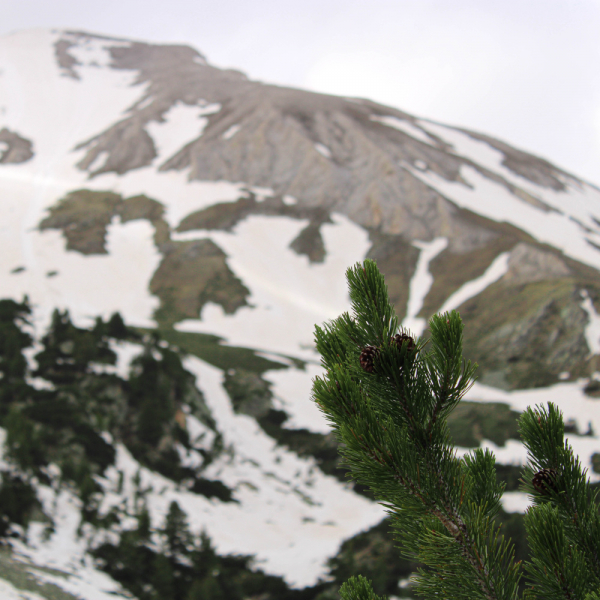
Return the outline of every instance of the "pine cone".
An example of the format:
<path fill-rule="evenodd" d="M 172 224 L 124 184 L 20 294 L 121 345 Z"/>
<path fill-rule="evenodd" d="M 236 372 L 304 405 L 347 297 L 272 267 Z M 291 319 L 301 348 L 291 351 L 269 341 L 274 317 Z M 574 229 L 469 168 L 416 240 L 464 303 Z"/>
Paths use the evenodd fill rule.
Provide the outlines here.
<path fill-rule="evenodd" d="M 391 341 L 395 342 L 399 350 L 401 349 L 403 343 L 407 345 L 407 352 L 411 352 L 415 347 L 414 339 L 410 336 L 404 333 L 394 335 Z"/>
<path fill-rule="evenodd" d="M 375 358 L 379 355 L 379 349 L 373 346 L 366 346 L 362 351 L 360 357 L 360 365 L 365 372 L 372 373 L 374 370 L 374 362 Z"/>
<path fill-rule="evenodd" d="M 533 487 L 541 494 L 545 495 L 549 495 L 551 491 L 557 492 L 557 479 L 558 475 L 556 469 L 542 469 L 533 476 L 532 483 Z"/>

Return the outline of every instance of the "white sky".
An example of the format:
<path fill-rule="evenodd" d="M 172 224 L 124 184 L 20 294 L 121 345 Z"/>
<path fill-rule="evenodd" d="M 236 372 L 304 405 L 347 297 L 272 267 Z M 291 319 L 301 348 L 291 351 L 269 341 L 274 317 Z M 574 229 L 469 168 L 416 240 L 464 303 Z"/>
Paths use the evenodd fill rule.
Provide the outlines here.
<path fill-rule="evenodd" d="M 64 27 L 160 42 L 183 42 L 198 48 L 213 65 L 241 69 L 253 79 L 330 93 L 370 98 L 417 115 L 489 133 L 548 159 L 600 186 L 600 0 L 347 0 L 143 0 L 0 0 L 0 34 L 31 27 Z"/>

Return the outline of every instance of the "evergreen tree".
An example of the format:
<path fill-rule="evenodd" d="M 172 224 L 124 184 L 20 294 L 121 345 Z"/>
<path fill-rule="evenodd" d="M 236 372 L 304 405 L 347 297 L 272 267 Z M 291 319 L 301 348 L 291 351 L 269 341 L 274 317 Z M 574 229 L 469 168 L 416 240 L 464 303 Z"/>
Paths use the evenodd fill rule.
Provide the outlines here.
<path fill-rule="evenodd" d="M 30 390 L 24 379 L 27 371 L 27 361 L 22 352 L 33 343 L 32 337 L 24 330 L 24 326 L 29 324 L 28 317 L 32 313 L 26 297 L 21 304 L 9 299 L 0 299 L 0 421 L 4 418 L 9 411 L 10 405 L 15 402 L 25 400 Z"/>
<path fill-rule="evenodd" d="M 193 543 L 193 538 L 188 526 L 186 513 L 180 507 L 176 501 L 172 501 L 165 520 L 165 524 L 163 532 L 166 539 L 166 547 L 165 549 L 170 556 L 175 557 L 185 556 Z"/>
<path fill-rule="evenodd" d="M 106 334 L 111 337 L 118 339 L 124 340 L 129 336 L 129 332 L 124 322 L 122 317 L 119 312 L 115 312 L 110 318 L 106 326 Z"/>
<path fill-rule="evenodd" d="M 447 418 L 474 381 L 476 366 L 462 360 L 462 322 L 457 311 L 434 316 L 429 323 L 430 341 L 417 339 L 400 329 L 382 275 L 370 259 L 347 270 L 352 312 L 316 328 L 315 339 L 326 373 L 314 381 L 313 398 L 334 428 L 344 460 L 358 482 L 369 487 L 389 513 L 402 556 L 425 565 L 416 576 L 416 593 L 425 598 L 512 600 L 520 597 L 523 565 L 515 560 L 513 543 L 501 535 L 496 519 L 505 485 L 497 482 L 494 453 L 478 449 L 458 458 L 447 427 Z M 597 492 L 593 491 L 577 457 L 564 439 L 564 425 L 561 413 L 553 404 L 528 409 L 520 418 L 519 430 L 529 454 L 521 485 L 534 501 L 524 517 L 532 559 L 524 566 L 529 586 L 524 592 L 525 598 L 600 600 L 600 523 Z M 367 580 L 361 576 L 349 579 L 339 592 L 344 600 L 378 600 Z"/>
<path fill-rule="evenodd" d="M 91 330 L 78 328 L 72 323 L 68 311 L 61 312 L 55 308 L 52 317 L 51 324 L 47 333 L 42 338 L 43 350 L 34 356 L 38 364 L 38 368 L 34 375 L 39 376 L 58 385 L 78 384 L 89 371 L 91 362 L 110 364 L 116 364 L 116 353 L 110 349 L 104 330 L 106 328 L 101 319 L 96 320 L 95 327 Z"/>

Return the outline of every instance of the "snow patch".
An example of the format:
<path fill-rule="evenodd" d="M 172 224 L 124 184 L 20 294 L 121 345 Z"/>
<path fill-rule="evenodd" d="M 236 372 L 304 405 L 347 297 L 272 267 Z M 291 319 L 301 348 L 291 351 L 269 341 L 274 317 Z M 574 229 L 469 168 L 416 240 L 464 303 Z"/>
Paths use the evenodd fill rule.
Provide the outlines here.
<path fill-rule="evenodd" d="M 424 300 L 428 293 L 433 283 L 433 277 L 429 271 L 429 263 L 448 246 L 448 239 L 441 237 L 435 239 L 430 242 L 416 241 L 412 245 L 421 249 L 414 274 L 411 280 L 409 288 L 409 298 L 407 308 L 407 313 L 402 325 L 410 330 L 414 335 L 419 336 L 421 335 L 426 326 L 426 320 L 417 316 L 423 305 Z"/>
<path fill-rule="evenodd" d="M 520 441 L 512 439 L 508 439 L 503 446 L 498 446 L 493 442 L 485 439 L 480 443 L 480 448 L 489 450 L 495 455 L 497 464 L 508 465 L 514 465 L 518 466 L 525 465 L 527 461 L 527 449 Z M 473 448 L 467 448 L 457 447 L 457 456 L 463 456 L 473 451 Z"/>
<path fill-rule="evenodd" d="M 136 106 L 131 108 L 133 109 L 134 108 L 139 111 L 144 109 L 151 105 L 154 101 L 154 97 L 151 95 L 149 95 L 140 102 L 135 105 Z"/>
<path fill-rule="evenodd" d="M 400 131 L 421 142 L 423 142 L 429 145 L 435 145 L 434 140 L 428 136 L 426 131 L 421 128 L 414 125 L 410 121 L 391 116 L 387 116 L 371 115 L 370 120 L 377 122 Z"/>
<path fill-rule="evenodd" d="M 510 252 L 504 252 L 499 255 L 491 264 L 481 276 L 464 284 L 446 300 L 438 312 L 449 312 L 457 308 L 471 298 L 476 296 L 493 283 L 499 280 L 508 270 L 508 264 L 510 256 Z"/>
<path fill-rule="evenodd" d="M 192 414 L 186 414 L 186 430 L 189 436 L 190 443 L 194 448 L 208 450 L 212 447 L 216 435 L 214 431 L 209 428 Z"/>
<path fill-rule="evenodd" d="M 272 383 L 272 390 L 277 404 L 275 408 L 286 411 L 290 418 L 284 423 L 283 427 L 289 429 L 306 429 L 313 432 L 324 434 L 331 433 L 331 427 L 321 412 L 311 398 L 312 382 L 315 376 L 323 374 L 324 370 L 320 365 L 307 364 L 305 370 L 297 369 L 280 369 L 266 372 L 263 378 Z"/>
<path fill-rule="evenodd" d="M 317 151 L 327 159 L 331 159 L 332 155 L 330 149 L 326 146 L 320 143 L 315 143 L 314 146 Z"/>
<path fill-rule="evenodd" d="M 241 128 L 241 124 L 235 124 L 230 127 L 223 133 L 222 137 L 224 140 L 228 140 L 232 138 Z"/>
<path fill-rule="evenodd" d="M 36 593 L 19 589 L 15 587 L 6 580 L 0 579 L 0 597 L 4 600 L 47 600 Z"/>
<path fill-rule="evenodd" d="M 524 513 L 533 503 L 530 496 L 524 492 L 514 491 L 512 492 L 505 492 L 501 500 L 504 511 L 508 513 Z"/>
<path fill-rule="evenodd" d="M 494 172 L 500 172 L 509 171 L 501 163 L 506 159 L 504 154 L 487 143 L 476 139 L 461 131 L 454 128 L 429 121 L 419 121 L 422 128 L 445 141 L 453 148 L 454 154 L 468 159 Z M 511 175 L 515 178 L 515 173 Z"/>
<path fill-rule="evenodd" d="M 255 198 L 257 202 L 261 202 L 268 197 L 273 197 L 273 190 L 270 188 L 253 186 L 248 188 L 254 195 L 255 193 Z"/>
<path fill-rule="evenodd" d="M 99 39 L 92 37 L 87 37 L 72 35 L 71 36 L 62 34 L 63 39 L 67 38 L 72 40 L 75 44 L 68 48 L 68 54 L 75 58 L 77 62 L 73 67 L 79 75 L 88 68 L 110 68 L 112 64 L 112 57 L 108 48 L 117 46 L 122 47 L 130 47 L 132 42 Z"/>
<path fill-rule="evenodd" d="M 36 490 L 44 508 L 44 512 L 53 518 L 54 530 L 48 537 L 45 523 L 37 522 L 30 523 L 27 534 L 27 544 L 15 539 L 11 543 L 16 554 L 25 558 L 39 567 L 46 567 L 62 571 L 67 577 L 56 576 L 36 569 L 33 574 L 39 580 L 51 583 L 76 596 L 89 600 L 109 600 L 124 593 L 122 588 L 106 574 L 94 568 L 92 558 L 85 553 L 89 542 L 89 529 L 84 527 L 84 535 L 78 535 L 81 505 L 79 499 L 70 491 L 63 489 L 57 492 L 47 486 L 39 485 Z"/>
<path fill-rule="evenodd" d="M 179 443 L 175 443 L 175 448 L 178 454 L 181 466 L 185 468 L 190 468 L 195 470 L 200 469 L 203 465 L 205 461 L 204 457 L 195 449 L 187 449 Z"/>
<path fill-rule="evenodd" d="M 178 101 L 163 115 L 162 121 L 151 121 L 146 126 L 147 131 L 154 141 L 157 153 L 157 162 L 164 162 L 189 143 L 201 137 L 209 120 L 204 115 L 209 115 L 219 111 L 221 107 L 219 104 L 213 104 L 203 107 L 196 105 L 188 105 Z"/>
<path fill-rule="evenodd" d="M 589 356 L 596 354 L 600 354 L 600 316 L 596 311 L 592 301 L 588 294 L 587 290 L 581 290 L 581 295 L 583 299 L 580 305 L 586 312 L 588 316 L 588 322 L 585 328 L 585 335 L 587 344 L 590 351 Z"/>
<path fill-rule="evenodd" d="M 127 380 L 129 376 L 132 360 L 143 352 L 144 348 L 141 344 L 137 344 L 122 340 L 109 339 L 109 348 L 117 354 L 117 360 L 115 365 L 100 363 L 90 363 L 90 366 L 95 373 L 100 374 L 113 374 L 123 379 Z"/>
<path fill-rule="evenodd" d="M 99 152 L 92 162 L 88 165 L 87 170 L 89 172 L 93 172 L 93 171 L 102 169 L 105 165 L 110 155 L 108 151 L 104 150 Z"/>

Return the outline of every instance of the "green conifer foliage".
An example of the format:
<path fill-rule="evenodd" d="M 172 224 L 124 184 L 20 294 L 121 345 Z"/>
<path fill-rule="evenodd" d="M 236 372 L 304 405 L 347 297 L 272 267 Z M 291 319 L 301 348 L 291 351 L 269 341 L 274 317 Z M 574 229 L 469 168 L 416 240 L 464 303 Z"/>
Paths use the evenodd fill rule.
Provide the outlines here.
<path fill-rule="evenodd" d="M 71 321 L 68 311 L 54 310 L 50 327 L 41 341 L 44 347 L 35 357 L 38 364 L 38 369 L 34 374 L 56 384 L 70 384 L 78 382 L 89 371 L 91 362 L 115 365 L 116 355 L 110 348 L 104 331 L 106 327 L 101 320 L 97 320 L 94 329 L 90 330 L 78 328 Z"/>
<path fill-rule="evenodd" d="M 25 398 L 28 386 L 23 382 L 27 367 L 27 362 L 22 351 L 32 345 L 33 339 L 27 332 L 23 330 L 23 326 L 28 325 L 28 317 L 31 313 L 26 297 L 21 304 L 9 299 L 0 300 L 0 377 L 2 381 L 0 388 L 0 418 L 5 416 L 8 412 L 10 403 Z"/>
<path fill-rule="evenodd" d="M 110 337 L 117 339 L 126 339 L 129 335 L 128 330 L 120 313 L 115 312 L 110 318 L 106 325 L 106 334 Z"/>
<path fill-rule="evenodd" d="M 462 358 L 463 324 L 457 311 L 433 316 L 429 323 L 430 340 L 426 343 L 399 329 L 399 322 L 390 303 L 384 278 L 370 259 L 347 270 L 352 312 L 316 328 L 315 339 L 326 374 L 314 379 L 313 398 L 331 424 L 340 444 L 340 451 L 355 480 L 370 487 L 376 499 L 387 508 L 402 556 L 425 566 L 416 575 L 416 593 L 425 598 L 515 600 L 521 596 L 522 564 L 514 559 L 514 545 L 501 534 L 498 522 L 504 485 L 497 480 L 494 454 L 477 448 L 461 457 L 457 456 L 446 420 L 473 383 L 476 366 Z M 582 599 L 600 589 L 600 521 L 597 497 L 570 446 L 565 442 L 562 415 L 553 404 L 531 408 L 520 417 L 519 430 L 530 456 L 523 474 L 523 489 L 532 495 L 534 503 L 525 516 L 531 559 L 526 566 L 529 586 L 524 592 L 527 599 Z M 378 598 L 366 578 L 350 578 L 339 591 L 344 600 L 374 600 Z"/>
<path fill-rule="evenodd" d="M 39 508 L 39 503 L 36 497 L 35 491 L 29 482 L 25 481 L 20 475 L 14 474 L 7 471 L 0 471 L 0 537 L 6 535 L 9 531 L 11 523 L 26 527 L 34 509 Z"/>
<path fill-rule="evenodd" d="M 118 544 L 105 542 L 91 552 L 98 565 L 140 600 L 246 600 L 259 597 L 264 600 L 313 600 L 321 590 L 323 585 L 305 590 L 290 589 L 281 577 L 266 574 L 252 565 L 252 557 L 239 555 L 219 556 L 206 533 L 195 536 L 189 532 L 184 512 L 174 501 L 161 527 L 153 528 L 150 523 L 147 510 L 143 506 L 138 516 L 138 528 L 122 532 Z"/>
<path fill-rule="evenodd" d="M 174 501 L 169 505 L 169 510 L 166 517 L 164 529 L 164 535 L 166 539 L 166 550 L 170 556 L 184 556 L 193 544 L 193 538 L 188 526 L 186 514 L 179 506 L 178 502 Z"/>

